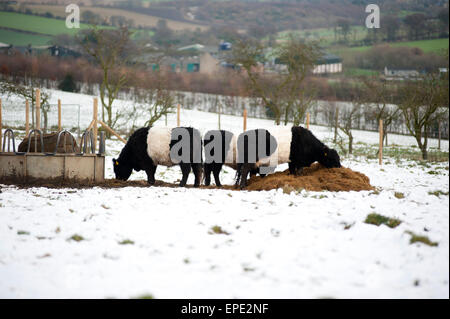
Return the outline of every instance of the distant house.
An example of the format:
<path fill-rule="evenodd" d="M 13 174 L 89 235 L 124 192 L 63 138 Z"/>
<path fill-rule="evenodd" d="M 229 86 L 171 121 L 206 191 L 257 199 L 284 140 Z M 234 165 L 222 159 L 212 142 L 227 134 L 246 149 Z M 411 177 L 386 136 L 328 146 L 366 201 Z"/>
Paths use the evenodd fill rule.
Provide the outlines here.
<path fill-rule="evenodd" d="M 385 80 L 399 80 L 416 79 L 420 76 L 420 72 L 416 70 L 408 70 L 390 69 L 389 70 L 387 66 L 384 69 L 384 76 Z"/>
<path fill-rule="evenodd" d="M 10 50 L 12 47 L 13 46 L 5 43 L 0 42 L 0 53 L 6 54 L 10 54 Z"/>
<path fill-rule="evenodd" d="M 48 54 L 55 57 L 70 57 L 77 58 L 81 56 L 81 53 L 78 52 L 70 48 L 61 46 L 54 45 L 51 45 L 47 46 L 39 46 L 33 47 L 37 54 L 41 54 L 43 53 Z"/>
<path fill-rule="evenodd" d="M 313 74 L 331 74 L 338 73 L 342 72 L 342 59 L 334 54 L 327 53 L 323 53 L 322 55 L 316 62 L 313 69 Z M 280 72 L 286 69 L 286 65 L 280 62 L 278 58 L 275 58 L 273 64 L 273 70 Z M 270 68 L 268 70 L 270 73 Z"/>
<path fill-rule="evenodd" d="M 339 57 L 333 54 L 328 53 L 324 53 L 321 58 L 317 61 L 313 70 L 313 74 L 329 74 L 338 73 L 342 72 L 342 59 Z"/>
<path fill-rule="evenodd" d="M 49 46 L 30 46 L 32 45 L 24 46 L 14 46 L 2 43 L 0 43 L 0 52 L 2 52 L 11 55 L 16 53 L 20 53 L 26 55 L 37 55 L 46 54 L 57 57 L 72 57 L 76 58 L 81 56 L 81 53 L 69 48 L 55 45 Z"/>

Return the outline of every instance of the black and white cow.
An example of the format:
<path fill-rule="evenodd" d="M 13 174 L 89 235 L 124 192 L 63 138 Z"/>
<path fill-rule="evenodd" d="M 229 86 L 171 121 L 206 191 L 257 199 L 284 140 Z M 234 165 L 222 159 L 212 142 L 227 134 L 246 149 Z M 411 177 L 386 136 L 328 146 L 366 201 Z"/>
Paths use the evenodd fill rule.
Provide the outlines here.
<path fill-rule="evenodd" d="M 215 180 L 216 186 L 221 186 L 219 174 L 224 164 L 232 168 L 236 169 L 236 138 L 233 133 L 225 130 L 211 130 L 206 132 L 203 139 L 205 155 L 204 168 L 205 179 L 204 184 L 209 187 L 211 180 L 211 172 L 212 172 Z"/>
<path fill-rule="evenodd" d="M 236 143 L 237 161 L 236 185 L 240 184 L 242 189 L 245 187 L 248 174 L 255 175 L 258 173 L 263 177 L 274 170 L 273 163 L 274 158 L 273 155 L 277 149 L 278 145 L 276 138 L 266 129 L 258 129 L 254 130 L 249 130 L 244 132 L 239 135 Z"/>
<path fill-rule="evenodd" d="M 117 159 L 113 159 L 114 172 L 117 179 L 127 180 L 131 174 L 133 169 L 137 171 L 145 170 L 148 182 L 152 186 L 155 182 L 155 173 L 158 165 L 169 166 L 180 165 L 183 175 L 179 186 L 185 186 L 188 178 L 189 173 L 192 167 L 195 177 L 194 187 L 200 186 L 202 171 L 202 142 L 200 132 L 196 129 L 189 127 L 167 128 L 169 127 L 145 127 L 137 130 L 133 133 Z M 182 140 L 188 143 L 186 147 L 182 147 Z"/>
<path fill-rule="evenodd" d="M 236 179 L 236 184 L 240 184 L 240 188 L 245 188 L 247 184 L 247 175 L 252 169 L 266 167 L 271 168 L 267 171 L 273 171 L 276 165 L 285 163 L 289 163 L 289 173 L 299 175 L 304 167 L 308 167 L 316 161 L 328 168 L 341 167 L 339 154 L 334 150 L 329 148 L 315 137 L 309 130 L 299 126 L 289 127 L 278 126 L 267 130 L 276 141 L 275 148 L 270 146 L 270 152 L 266 152 L 268 156 L 261 158 L 255 160 L 257 161 L 240 160 L 242 151 L 248 152 L 247 146 L 239 147 L 241 137 L 250 131 L 243 132 L 238 138 L 238 145 L 237 149 L 238 155 L 238 171 Z M 266 146 L 268 151 L 269 146 Z"/>

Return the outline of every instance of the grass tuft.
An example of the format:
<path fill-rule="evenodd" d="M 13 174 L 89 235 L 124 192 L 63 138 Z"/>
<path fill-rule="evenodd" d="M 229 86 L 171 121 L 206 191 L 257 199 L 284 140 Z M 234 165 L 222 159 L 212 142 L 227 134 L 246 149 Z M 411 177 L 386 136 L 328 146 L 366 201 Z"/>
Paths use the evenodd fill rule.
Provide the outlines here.
<path fill-rule="evenodd" d="M 364 222 L 368 224 L 372 224 L 378 226 L 382 225 L 383 224 L 391 228 L 394 228 L 401 224 L 401 222 L 399 219 L 391 218 L 381 215 L 374 213 L 373 213 L 367 216 L 365 221 Z"/>
<path fill-rule="evenodd" d="M 437 197 L 440 197 L 441 195 L 446 196 L 450 195 L 449 194 L 449 192 L 445 192 L 440 190 L 435 190 L 437 191 L 429 191 L 428 193 L 429 195 L 433 195 Z"/>
<path fill-rule="evenodd" d="M 229 233 L 223 230 L 220 226 L 216 225 L 212 227 L 211 227 L 210 231 L 207 233 L 212 234 L 222 234 L 229 235 Z"/>
<path fill-rule="evenodd" d="M 121 241 L 117 244 L 122 245 L 133 245 L 134 243 L 135 242 L 129 239 L 125 239 Z"/>
<path fill-rule="evenodd" d="M 395 192 L 394 195 L 395 197 L 399 199 L 403 199 L 405 197 L 403 193 L 399 192 Z"/>
<path fill-rule="evenodd" d="M 418 243 L 422 243 L 429 246 L 434 247 L 438 246 L 438 242 L 434 242 L 430 240 L 427 236 L 418 235 L 414 233 L 411 231 L 406 231 L 407 234 L 411 235 L 410 242 L 410 244 Z"/>
<path fill-rule="evenodd" d="M 78 242 L 85 240 L 83 237 L 77 234 L 72 235 L 69 239 L 70 240 L 72 240 Z"/>

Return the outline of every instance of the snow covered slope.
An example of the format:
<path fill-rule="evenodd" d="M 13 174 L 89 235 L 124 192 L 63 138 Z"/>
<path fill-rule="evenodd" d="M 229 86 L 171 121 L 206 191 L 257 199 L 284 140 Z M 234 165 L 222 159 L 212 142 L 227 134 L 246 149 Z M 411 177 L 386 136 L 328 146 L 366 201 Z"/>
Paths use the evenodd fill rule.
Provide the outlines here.
<path fill-rule="evenodd" d="M 416 161 L 388 159 L 381 168 L 375 160 L 351 156 L 343 160 L 343 165 L 366 174 L 378 190 L 358 192 L 312 192 L 303 190 L 286 194 L 281 190 L 257 192 L 155 187 L 110 189 L 59 189 L 37 188 L 21 189 L 0 184 L 0 298 L 126 298 L 152 295 L 156 298 L 409 298 L 449 298 L 449 162 L 419 165 Z M 217 115 L 193 111 L 183 111 L 181 124 L 194 126 L 204 130 L 217 128 Z M 377 226 L 363 222 L 371 212 L 403 221 L 398 227 Z M 182 177 L 178 167 L 158 167 L 155 179 L 173 182 Z M 107 143 L 107 177 L 113 177 L 110 159 L 118 154 L 123 144 L 115 139 Z M 239 117 L 222 116 L 222 128 L 238 132 L 242 129 L 242 121 Z M 355 132 L 356 142 L 377 143 L 377 133 Z M 312 132 L 322 139 L 330 139 L 334 133 L 323 127 L 312 127 Z M 410 242 L 412 236 L 409 232 L 427 237 L 438 246 Z M 404 136 L 390 136 L 390 142 L 402 145 L 414 145 L 414 140 Z M 273 122 L 249 119 L 248 128 L 269 127 Z M 233 184 L 234 170 L 226 168 L 222 175 L 224 184 Z M 145 179 L 145 172 L 132 174 L 132 179 Z M 86 99 L 91 106 L 90 97 L 69 94 L 75 99 Z M 174 115 L 169 117 L 169 124 L 176 122 Z M 187 184 L 194 183 L 192 174 Z M 448 151 L 448 142 L 442 145 Z"/>

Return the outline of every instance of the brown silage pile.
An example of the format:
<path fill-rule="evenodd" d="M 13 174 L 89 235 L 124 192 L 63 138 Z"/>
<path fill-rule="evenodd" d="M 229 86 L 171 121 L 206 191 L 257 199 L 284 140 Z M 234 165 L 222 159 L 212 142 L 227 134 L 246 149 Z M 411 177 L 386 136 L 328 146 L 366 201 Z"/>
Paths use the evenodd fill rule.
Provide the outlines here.
<path fill-rule="evenodd" d="M 263 178 L 258 176 L 253 176 L 248 182 L 247 190 L 256 191 L 277 189 L 278 188 L 287 188 L 297 190 L 304 189 L 312 191 L 353 191 L 372 190 L 375 188 L 370 185 L 370 181 L 368 177 L 363 174 L 344 167 L 338 168 L 326 168 L 316 162 L 309 167 L 303 169 L 300 176 L 290 175 L 288 171 L 274 173 Z"/>

